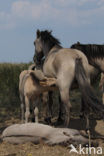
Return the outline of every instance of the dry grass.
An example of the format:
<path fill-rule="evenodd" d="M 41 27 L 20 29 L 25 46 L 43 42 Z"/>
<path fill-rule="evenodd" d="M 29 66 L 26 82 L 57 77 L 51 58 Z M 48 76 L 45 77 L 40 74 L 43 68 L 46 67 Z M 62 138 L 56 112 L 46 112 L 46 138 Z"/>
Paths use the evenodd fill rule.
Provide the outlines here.
<path fill-rule="evenodd" d="M 17 78 L 21 70 L 23 70 L 27 65 L 24 67 L 22 64 L 20 69 L 20 65 L 14 65 L 16 66 L 9 64 L 1 64 L 0 67 L 0 73 L 2 73 L 2 77 L 0 78 L 0 82 L 2 82 L 2 84 L 0 90 L 4 91 L 0 93 L 0 136 L 2 132 L 6 127 L 15 123 L 20 123 L 20 114 L 19 105 L 18 88 Z M 69 149 L 66 147 L 56 146 L 50 147 L 42 143 L 38 145 L 35 145 L 31 143 L 28 143 L 19 145 L 15 145 L 9 144 L 5 142 L 0 142 L 0 156 L 70 156 L 77 156 L 77 154 L 71 154 L 69 153 Z M 71 115 L 71 119 L 69 127 L 81 130 L 85 129 L 85 121 L 80 120 L 79 116 L 80 104 L 80 93 L 77 91 L 75 91 L 71 93 L 71 100 L 73 107 Z M 104 125 L 103 121 L 99 120 L 95 121 L 97 120 L 92 119 L 91 122 L 91 129 L 93 133 L 96 137 L 97 136 L 101 134 L 104 135 Z M 58 112 L 58 105 L 57 94 L 55 94 L 53 98 L 54 98 L 53 115 L 56 116 Z M 104 156 L 104 140 L 100 139 L 96 140 L 103 149 L 103 155 L 101 156 Z M 43 113 L 42 111 L 42 105 L 40 110 L 41 112 L 41 117 Z M 5 82 L 1 81 L 6 77 L 9 79 L 5 79 Z M 12 84 L 9 83 L 12 78 Z M 13 98 L 13 95 L 15 95 L 15 98 Z M 91 154 L 93 155 L 91 156 L 97 156 L 95 155 Z M 5 73 L 4 71 L 5 68 Z M 8 69 L 7 67 L 8 65 Z M 9 77 L 8 75 L 9 73 Z"/>
<path fill-rule="evenodd" d="M 78 155 L 74 153 L 72 154 L 69 153 L 70 149 L 68 147 L 54 146 L 48 147 L 50 146 L 45 145 L 42 143 L 38 145 L 36 145 L 32 143 L 28 143 L 19 145 L 15 145 L 9 144 L 5 142 L 1 142 L 0 145 L 0 156 L 70 156 L 76 156 Z M 2 122 L 0 122 L 0 135 L 4 128 L 15 123 L 20 123 L 19 116 L 17 115 L 13 115 L 12 112 L 8 114 L 7 115 L 4 108 L 3 111 L 1 114 L 3 115 Z M 101 134 L 104 135 L 104 125 L 103 121 L 99 120 L 91 120 L 91 125 L 94 126 L 93 129 L 92 129 L 97 136 Z M 70 124 L 70 127 L 79 129 L 83 129 L 84 125 L 84 121 L 83 123 L 78 117 L 77 115 L 75 118 L 75 112 L 73 117 L 73 114 L 72 117 Z M 99 147 L 100 145 L 103 149 L 103 155 L 101 156 L 104 156 L 104 140 L 98 139 L 95 141 L 99 142 Z M 98 156 L 93 154 L 90 156 Z M 80 155 L 83 156 L 85 155 Z M 4 121 L 3 119 L 4 117 Z M 96 130 L 96 134 L 95 132 Z"/>

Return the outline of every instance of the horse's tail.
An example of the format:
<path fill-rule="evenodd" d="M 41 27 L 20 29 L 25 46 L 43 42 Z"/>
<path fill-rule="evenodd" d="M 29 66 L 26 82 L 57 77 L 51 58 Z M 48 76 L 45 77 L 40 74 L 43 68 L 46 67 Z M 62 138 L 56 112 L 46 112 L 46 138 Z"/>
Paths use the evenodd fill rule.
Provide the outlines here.
<path fill-rule="evenodd" d="M 86 109 L 89 109 L 87 110 L 91 109 L 95 112 L 100 112 L 98 113 L 102 115 L 100 116 L 104 118 L 104 105 L 100 102 L 95 93 L 88 80 L 88 78 L 86 74 L 85 70 L 83 66 L 81 58 L 77 58 L 76 60 L 75 73 L 76 78 L 79 85 L 79 87 L 81 91 L 83 98 Z"/>

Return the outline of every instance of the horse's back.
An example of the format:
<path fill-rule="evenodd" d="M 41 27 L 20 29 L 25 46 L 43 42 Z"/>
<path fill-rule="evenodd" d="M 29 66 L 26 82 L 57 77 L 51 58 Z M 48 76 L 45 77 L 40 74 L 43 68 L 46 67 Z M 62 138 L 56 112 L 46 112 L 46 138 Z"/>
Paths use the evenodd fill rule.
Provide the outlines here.
<path fill-rule="evenodd" d="M 55 53 L 51 53 L 47 59 L 46 60 L 44 64 L 43 69 L 45 75 L 51 77 L 51 76 L 55 76 L 58 77 L 56 76 L 61 70 L 61 74 L 62 72 L 64 73 L 68 73 L 66 72 L 71 71 L 73 74 L 75 70 L 75 62 L 76 58 L 81 58 L 82 60 L 82 64 L 83 62 L 84 68 L 86 68 L 87 70 L 88 66 L 88 62 L 86 56 L 80 51 L 75 49 L 63 48 L 61 49 L 60 49 Z"/>
<path fill-rule="evenodd" d="M 64 58 L 70 60 L 75 60 L 77 58 L 82 58 L 82 62 L 84 58 L 84 60 L 88 63 L 87 58 L 80 50 L 68 48 L 63 48 L 59 50 L 57 54 L 56 52 L 56 57 L 58 57 L 62 58 L 63 62 L 64 60 Z"/>
<path fill-rule="evenodd" d="M 72 69 L 72 67 L 75 68 L 75 61 L 77 58 L 81 58 L 82 60 L 83 65 L 86 66 L 88 65 L 88 61 L 86 57 L 81 51 L 73 49 L 65 48 L 61 49 L 54 55 L 56 55 L 54 59 L 53 64 L 57 66 L 59 65 L 60 69 L 62 67 L 64 71 L 66 66 L 67 68 L 67 69 L 71 67 Z"/>
<path fill-rule="evenodd" d="M 23 80 L 26 74 L 27 74 L 27 70 L 25 70 L 21 72 L 19 76 L 19 91 L 21 91 L 23 87 Z"/>
<path fill-rule="evenodd" d="M 21 72 L 19 78 L 19 90 L 21 95 L 22 93 L 25 97 L 25 95 L 29 95 L 34 89 L 35 91 L 34 82 L 31 76 L 30 77 L 30 73 L 33 71 L 29 70 L 25 70 Z"/>

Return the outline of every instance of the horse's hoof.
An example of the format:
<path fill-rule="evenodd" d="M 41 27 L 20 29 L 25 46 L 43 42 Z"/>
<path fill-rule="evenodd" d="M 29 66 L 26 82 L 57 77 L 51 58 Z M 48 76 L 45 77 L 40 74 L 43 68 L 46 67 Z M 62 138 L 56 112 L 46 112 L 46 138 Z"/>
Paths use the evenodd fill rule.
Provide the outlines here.
<path fill-rule="evenodd" d="M 89 134 L 90 130 L 90 128 L 86 128 L 85 132 L 86 130 L 86 134 Z"/>
<path fill-rule="evenodd" d="M 83 112 L 81 112 L 79 116 L 81 118 L 79 119 L 84 119 L 85 117 Z"/>
<path fill-rule="evenodd" d="M 65 128 L 68 128 L 69 126 L 69 122 L 68 121 L 64 121 L 64 124 L 63 124 Z"/>
<path fill-rule="evenodd" d="M 45 118 L 44 121 L 49 125 L 51 125 L 51 117 L 47 117 L 49 118 Z"/>
<path fill-rule="evenodd" d="M 55 126 L 59 126 L 64 124 L 64 120 L 61 118 L 57 118 L 59 119 L 55 122 Z"/>
<path fill-rule="evenodd" d="M 32 118 L 32 122 L 35 122 L 35 118 Z"/>

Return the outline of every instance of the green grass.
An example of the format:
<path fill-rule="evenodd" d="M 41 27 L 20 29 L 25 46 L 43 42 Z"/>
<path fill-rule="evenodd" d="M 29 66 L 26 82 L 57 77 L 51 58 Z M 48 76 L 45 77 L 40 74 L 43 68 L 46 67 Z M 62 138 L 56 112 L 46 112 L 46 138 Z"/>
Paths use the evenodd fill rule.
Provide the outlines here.
<path fill-rule="evenodd" d="M 12 112 L 17 111 L 19 108 L 20 110 L 20 106 L 19 91 L 19 87 L 18 89 L 19 83 L 19 76 L 22 70 L 23 71 L 24 69 L 28 69 L 28 67 L 31 63 L 12 64 L 10 63 L 1 63 L 0 66 L 0 108 L 4 108 L 8 110 L 12 109 L 11 110 Z M 76 107 L 77 105 L 77 110 L 80 106 L 80 93 L 78 91 L 74 90 L 70 95 L 71 99 L 71 103 Z M 53 97 L 54 105 L 53 107 L 55 108 L 53 114 L 58 114 L 56 113 L 58 100 L 57 97 L 57 93 L 55 93 L 55 95 Z M 95 86 L 98 86 L 98 82 L 99 82 L 98 80 Z M 97 90 L 98 95 L 99 95 L 99 91 Z"/>

